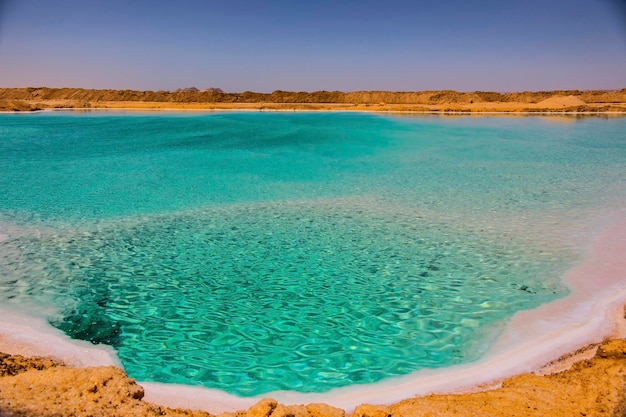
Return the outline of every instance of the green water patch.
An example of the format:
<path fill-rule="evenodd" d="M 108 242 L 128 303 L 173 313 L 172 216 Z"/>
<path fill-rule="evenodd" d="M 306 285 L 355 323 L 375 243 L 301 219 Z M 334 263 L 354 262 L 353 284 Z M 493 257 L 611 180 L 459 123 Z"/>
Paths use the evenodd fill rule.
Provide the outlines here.
<path fill-rule="evenodd" d="M 93 219 L 181 210 L 218 204 L 308 198 L 350 193 L 350 177 L 358 167 L 365 167 L 374 155 L 383 150 L 390 140 L 389 121 L 371 117 L 325 114 L 279 115 L 273 117 L 262 114 L 161 115 L 138 114 L 128 115 L 84 114 L 44 114 L 29 118 L 4 117 L 2 121 L 11 130 L 0 139 L 0 167 L 5 175 L 0 178 L 0 210 L 31 216 L 29 221 L 57 219 Z"/>
<path fill-rule="evenodd" d="M 76 114 L 0 115 L 0 211 L 20 222 L 77 221 L 174 211 L 233 203 L 372 195 L 404 200 L 408 204 L 424 205 L 444 211 L 482 207 L 496 210 L 560 208 L 589 203 L 606 195 L 606 185 L 597 178 L 617 178 L 624 170 L 623 120 L 573 120 L 570 124 L 549 122 L 539 118 L 400 118 L 355 114 L 320 113 L 316 114 L 120 114 L 94 113 Z"/>
<path fill-rule="evenodd" d="M 244 396 L 285 389 L 317 393 L 345 385 L 368 383 L 420 369 L 446 366 L 478 359 L 502 327 L 504 319 L 519 310 L 535 307 L 567 293 L 557 278 L 564 268 L 563 257 L 537 257 L 536 248 L 518 243 L 486 239 L 463 230 L 461 225 L 437 224 L 398 207 L 392 208 L 379 201 L 361 200 L 244 205 L 111 222 L 91 230 L 80 230 L 44 237 L 23 237 L 4 245 L 19 245 L 24 265 L 41 265 L 45 279 L 38 286 L 28 285 L 58 293 L 52 298 L 67 304 L 53 324 L 74 337 L 115 346 L 128 374 L 140 380 L 208 386 Z M 4 291 L 16 291 L 19 286 L 5 282 Z"/>

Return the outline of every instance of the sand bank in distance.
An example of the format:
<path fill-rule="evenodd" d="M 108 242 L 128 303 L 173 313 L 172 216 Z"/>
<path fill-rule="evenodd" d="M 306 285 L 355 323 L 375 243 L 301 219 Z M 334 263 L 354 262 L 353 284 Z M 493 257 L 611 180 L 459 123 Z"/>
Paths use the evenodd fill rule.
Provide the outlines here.
<path fill-rule="evenodd" d="M 364 111 L 391 112 L 493 113 L 539 113 L 543 112 L 574 113 L 626 113 L 626 89 L 612 91 L 596 90 L 589 91 L 573 90 L 504 93 L 490 92 L 457 92 L 452 90 L 408 92 L 374 91 L 342 92 L 337 91 L 291 92 L 278 90 L 271 93 L 244 92 L 240 93 L 225 93 L 218 89 L 199 91 L 173 91 L 93 90 L 71 88 L 0 88 L 0 111 L 24 111 L 59 108 L 132 109 L 245 110 Z"/>

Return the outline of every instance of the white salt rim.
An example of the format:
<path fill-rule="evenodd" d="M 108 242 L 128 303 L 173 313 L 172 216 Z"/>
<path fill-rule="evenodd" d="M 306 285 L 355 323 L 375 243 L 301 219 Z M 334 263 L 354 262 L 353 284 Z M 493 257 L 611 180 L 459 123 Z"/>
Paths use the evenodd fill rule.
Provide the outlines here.
<path fill-rule="evenodd" d="M 287 404 L 321 402 L 350 411 L 361 403 L 388 404 L 419 395 L 459 391 L 494 382 L 513 375 L 533 371 L 567 353 L 589 344 L 601 342 L 605 337 L 617 337 L 617 317 L 623 318 L 623 307 L 626 301 L 626 212 L 592 241 L 583 262 L 566 273 L 562 281 L 572 290 L 569 296 L 529 311 L 523 311 L 514 315 L 501 335 L 483 358 L 473 363 L 432 370 L 428 369 L 370 384 L 358 385 L 334 389 L 325 393 L 300 393 L 288 391 L 277 391 L 254 397 L 243 398 L 214 389 L 171 384 L 140 382 L 146 393 L 144 400 L 166 406 L 204 410 L 213 413 L 246 409 L 261 399 L 270 397 Z M 121 365 L 112 348 L 71 339 L 60 331 L 51 327 L 45 320 L 18 313 L 6 307 L 0 307 L 0 352 L 53 356 L 73 366 Z"/>
<path fill-rule="evenodd" d="M 0 351 L 9 354 L 18 354 L 28 356 L 46 356 L 61 360 L 68 365 L 78 367 L 103 366 L 111 365 L 121 367 L 114 348 L 104 345 L 94 345 L 85 341 L 72 339 L 61 331 L 53 327 L 44 319 L 17 312 L 14 308 L 10 308 L 6 306 L 0 306 Z M 20 305 L 28 311 L 38 311 L 36 305 L 31 309 Z"/>

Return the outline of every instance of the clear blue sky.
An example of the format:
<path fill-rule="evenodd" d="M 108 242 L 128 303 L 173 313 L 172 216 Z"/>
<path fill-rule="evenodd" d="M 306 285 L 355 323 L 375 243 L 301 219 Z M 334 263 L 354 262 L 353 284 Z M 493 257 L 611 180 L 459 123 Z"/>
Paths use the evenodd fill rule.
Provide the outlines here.
<path fill-rule="evenodd" d="M 219 87 L 228 92 L 288 90 L 297 91 L 330 90 L 354 91 L 378 89 L 404 91 L 435 89 L 510 91 L 566 89 L 616 89 L 626 87 L 626 0 L 333 0 L 302 1 L 262 0 L 0 0 L 0 87 L 46 86 L 151 90 L 168 90 L 191 86 L 200 88 Z"/>

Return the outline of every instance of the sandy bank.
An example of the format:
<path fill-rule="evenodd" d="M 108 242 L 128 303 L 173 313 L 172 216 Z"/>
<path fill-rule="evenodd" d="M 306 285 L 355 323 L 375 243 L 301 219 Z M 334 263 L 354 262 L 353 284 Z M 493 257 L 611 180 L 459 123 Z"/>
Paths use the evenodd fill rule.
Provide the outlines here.
<path fill-rule="evenodd" d="M 128 109 L 221 110 L 294 111 L 375 111 L 379 112 L 446 113 L 609 113 L 626 114 L 626 89 L 611 91 L 596 90 L 586 91 L 579 90 L 499 93 L 495 92 L 459 92 L 450 90 L 405 92 L 375 91 L 342 92 L 338 91 L 292 92 L 278 90 L 271 93 L 244 92 L 240 93 L 226 93 L 219 91 L 172 91 L 92 90 L 73 88 L 0 88 L 0 110 L 15 111 L 26 111 L 55 108 L 72 108 L 76 109 L 93 108 Z"/>
<path fill-rule="evenodd" d="M 348 414 L 357 417 L 465 416 L 487 415 L 500 416 L 623 416 L 626 411 L 626 339 L 609 341 L 588 351 L 596 352 L 593 358 L 580 361 L 565 371 L 545 376 L 524 374 L 505 380 L 499 388 L 471 393 L 434 395 L 407 399 L 391 405 L 368 405 L 368 398 L 351 412 L 320 403 L 285 405 L 271 399 L 260 400 L 249 408 L 233 413 L 221 413 L 222 417 L 343 417 Z M 51 359 L 41 358 L 27 358 L 0 354 L 0 416 L 57 416 L 61 415 L 84 416 L 210 416 L 208 412 L 168 408 L 144 400 L 144 389 L 116 367 L 71 368 Z"/>
<path fill-rule="evenodd" d="M 413 113 L 420 114 L 424 113 L 459 114 L 558 114 L 614 114 L 619 115 L 626 114 L 626 104 L 588 104 L 567 106 L 563 104 L 558 100 L 548 102 L 546 105 L 509 102 L 500 103 L 496 102 L 485 103 L 420 105 L 408 104 L 338 104 L 322 103 L 318 104 L 304 103 L 178 103 L 113 101 L 109 102 L 74 102 L 70 100 L 56 100 L 52 101 L 24 101 L 14 107 L 3 106 L 9 110 L 18 108 L 22 111 L 46 109 L 78 109 L 82 110 L 95 109 L 144 110 L 163 110 L 236 111 L 357 111 L 395 113 Z"/>

